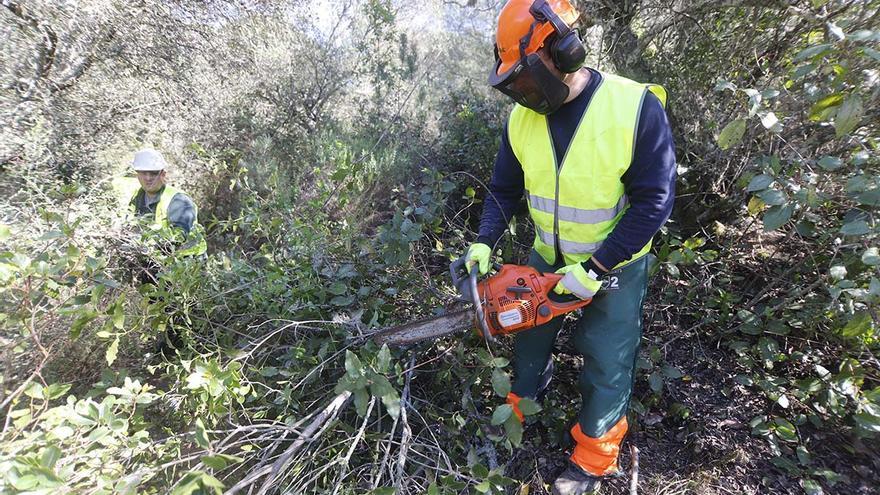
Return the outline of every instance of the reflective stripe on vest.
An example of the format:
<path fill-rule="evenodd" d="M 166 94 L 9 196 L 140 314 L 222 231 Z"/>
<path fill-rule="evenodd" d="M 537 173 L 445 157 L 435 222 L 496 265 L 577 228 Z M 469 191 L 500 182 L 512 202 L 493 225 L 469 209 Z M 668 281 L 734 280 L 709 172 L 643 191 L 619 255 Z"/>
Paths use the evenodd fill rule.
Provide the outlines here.
<path fill-rule="evenodd" d="M 602 73 L 602 80 L 592 96 L 563 157 L 556 157 L 547 118 L 517 104 L 512 112 L 508 125 L 509 140 L 513 151 L 522 166 L 531 216 L 536 228 L 535 249 L 550 265 L 557 262 L 557 250 L 561 253 L 566 264 L 585 261 L 599 248 L 629 207 L 622 180 L 632 161 L 640 111 L 645 96 L 650 90 L 665 107 L 667 92 L 660 86 L 643 84 L 610 74 Z M 649 243 L 622 265 L 640 257 L 651 248 Z"/>
<path fill-rule="evenodd" d="M 584 224 L 591 224 L 610 221 L 623 211 L 628 204 L 628 200 L 625 194 L 620 198 L 617 204 L 613 208 L 595 209 L 590 210 L 566 206 L 559 206 L 558 212 L 556 209 L 556 201 L 551 198 L 543 198 L 529 193 L 528 197 L 531 207 L 540 211 L 553 214 L 556 211 L 560 220 Z"/>

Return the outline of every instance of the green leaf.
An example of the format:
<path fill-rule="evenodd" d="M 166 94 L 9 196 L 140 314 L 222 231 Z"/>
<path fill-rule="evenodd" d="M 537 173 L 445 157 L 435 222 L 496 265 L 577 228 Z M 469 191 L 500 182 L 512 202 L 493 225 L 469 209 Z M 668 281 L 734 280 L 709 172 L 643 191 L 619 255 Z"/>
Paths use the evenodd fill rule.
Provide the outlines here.
<path fill-rule="evenodd" d="M 117 357 L 119 344 L 119 337 L 117 336 L 108 348 L 106 352 L 105 356 L 108 366 L 112 366 L 115 361 Z"/>
<path fill-rule="evenodd" d="M 811 457 L 805 446 L 799 445 L 796 450 L 796 454 L 800 463 L 805 466 L 811 463 Z"/>
<path fill-rule="evenodd" d="M 853 338 L 865 336 L 869 336 L 873 333 L 874 327 L 873 319 L 868 311 L 860 311 L 855 314 L 840 331 L 841 335 L 846 338 Z"/>
<path fill-rule="evenodd" d="M 196 428 L 195 433 L 195 439 L 197 444 L 201 447 L 205 449 L 210 448 L 210 442 L 206 427 L 204 423 L 201 418 L 197 418 L 195 424 Z"/>
<path fill-rule="evenodd" d="M 508 374 L 501 369 L 495 367 L 492 372 L 492 383 L 494 392 L 500 397 L 506 398 L 512 388 Z"/>
<path fill-rule="evenodd" d="M 655 371 L 649 375 L 648 379 L 649 385 L 653 392 L 658 393 L 662 390 L 663 386 L 663 378 L 661 372 Z"/>
<path fill-rule="evenodd" d="M 800 483 L 806 495 L 824 495 L 824 491 L 819 483 L 811 479 L 807 478 L 800 479 Z"/>
<path fill-rule="evenodd" d="M 718 91 L 729 90 L 735 92 L 737 88 L 736 85 L 726 80 L 719 80 L 715 87 L 714 86 L 714 91 Z"/>
<path fill-rule="evenodd" d="M 273 367 L 266 367 L 259 370 L 260 375 L 264 377 L 269 377 L 276 376 L 279 372 L 277 368 Z"/>
<path fill-rule="evenodd" d="M 875 266 L 880 264 L 880 254 L 877 247 L 869 247 L 863 254 L 861 258 L 862 262 L 866 265 L 871 266 Z"/>
<path fill-rule="evenodd" d="M 381 487 L 369 492 L 369 495 L 396 495 L 397 489 L 393 487 Z"/>
<path fill-rule="evenodd" d="M 40 462 L 41 466 L 51 470 L 53 469 L 56 463 L 60 458 L 62 453 L 60 449 L 54 445 L 49 445 L 43 452 Z"/>
<path fill-rule="evenodd" d="M 0 224 L 0 240 L 4 240 L 10 237 L 11 235 L 10 227 L 4 224 Z"/>
<path fill-rule="evenodd" d="M 492 360 L 492 364 L 493 366 L 498 368 L 502 368 L 506 367 L 509 363 L 509 359 L 502 357 L 497 357 Z"/>
<path fill-rule="evenodd" d="M 752 178 L 748 185 L 746 191 L 751 192 L 760 191 L 766 189 L 769 185 L 773 183 L 775 179 L 771 176 L 766 174 L 759 174 Z"/>
<path fill-rule="evenodd" d="M 244 461 L 243 458 L 235 456 L 223 454 L 210 455 L 202 456 L 200 460 L 204 465 L 216 470 L 221 470 L 232 464 L 236 464 Z"/>
<path fill-rule="evenodd" d="M 508 439 L 514 447 L 518 447 L 522 443 L 523 426 L 515 415 L 511 415 L 504 424 L 505 431 Z"/>
<path fill-rule="evenodd" d="M 867 47 L 865 47 L 864 49 L 863 47 L 863 52 L 866 56 L 867 55 L 873 59 L 877 62 L 880 62 L 880 51 Z"/>
<path fill-rule="evenodd" d="M 509 404 L 501 404 L 496 407 L 493 413 L 491 420 L 491 425 L 499 425 L 506 422 L 513 412 L 513 407 Z"/>
<path fill-rule="evenodd" d="M 112 322 L 114 327 L 119 330 L 124 330 L 124 305 L 121 298 L 114 303 L 114 308 L 112 316 Z"/>
<path fill-rule="evenodd" d="M 337 296 L 331 299 L 330 303 L 335 306 L 343 307 L 350 306 L 355 300 L 355 295 L 350 295 L 348 296 Z"/>
<path fill-rule="evenodd" d="M 350 350 L 346 350 L 345 367 L 347 373 L 352 379 L 356 379 L 363 375 L 363 365 L 357 355 Z"/>
<path fill-rule="evenodd" d="M 683 373 L 677 368 L 672 366 L 665 365 L 662 370 L 663 375 L 671 379 L 678 379 L 682 377 Z"/>
<path fill-rule="evenodd" d="M 788 200 L 786 194 L 781 191 L 774 189 L 767 189 L 757 194 L 765 204 L 772 206 L 784 205 Z"/>
<path fill-rule="evenodd" d="M 834 113 L 839 105 L 843 103 L 844 98 L 842 94 L 837 93 L 826 96 L 817 101 L 810 109 L 808 118 L 812 121 L 816 122 L 828 120 Z"/>
<path fill-rule="evenodd" d="M 747 206 L 747 210 L 750 215 L 755 216 L 763 210 L 766 205 L 759 197 L 753 196 L 749 201 Z"/>
<path fill-rule="evenodd" d="M 388 413 L 393 419 L 397 419 L 399 417 L 401 404 L 400 403 L 400 399 L 396 391 L 392 392 L 381 397 L 383 403 Z"/>
<path fill-rule="evenodd" d="M 818 161 L 818 165 L 824 169 L 830 171 L 835 170 L 843 166 L 843 162 L 840 158 L 836 157 L 828 156 L 824 156 Z"/>
<path fill-rule="evenodd" d="M 518 408 L 525 416 L 529 416 L 537 413 L 541 411 L 542 407 L 535 401 L 531 399 L 527 398 L 522 398 L 518 403 Z"/>
<path fill-rule="evenodd" d="M 773 419 L 774 430 L 781 439 L 787 442 L 796 443 L 798 440 L 797 431 L 794 425 L 784 418 L 778 417 Z"/>
<path fill-rule="evenodd" d="M 809 47 L 805 49 L 800 52 L 793 58 L 792 62 L 795 63 L 822 55 L 827 52 L 832 48 L 832 44 L 826 44 L 821 44 Z"/>
<path fill-rule="evenodd" d="M 483 479 L 488 478 L 489 474 L 489 470 L 482 464 L 478 462 L 471 467 L 471 473 L 475 478 L 479 479 Z"/>
<path fill-rule="evenodd" d="M 870 232 L 870 228 L 867 223 L 863 220 L 856 220 L 848 223 L 842 226 L 839 232 L 844 235 L 857 236 L 866 234 Z"/>
<path fill-rule="evenodd" d="M 346 293 L 348 289 L 347 285 L 340 281 L 336 281 L 330 285 L 327 289 L 331 294 L 337 295 L 341 295 Z"/>
<path fill-rule="evenodd" d="M 857 128 L 864 112 L 861 98 L 858 95 L 854 94 L 847 97 L 837 112 L 834 123 L 836 134 L 838 138 L 850 133 L 852 131 Z"/>
<path fill-rule="evenodd" d="M 390 367 L 391 357 L 390 351 L 387 345 L 384 343 L 377 356 L 377 370 L 383 373 L 389 371 Z"/>
<path fill-rule="evenodd" d="M 778 228 L 787 223 L 790 219 L 793 213 L 794 207 L 790 205 L 779 205 L 771 207 L 764 215 L 764 230 L 769 232 Z"/>
<path fill-rule="evenodd" d="M 719 146 L 723 151 L 738 143 L 742 138 L 746 129 L 746 123 L 745 119 L 736 119 L 726 125 L 719 135 L 717 139 Z"/>
<path fill-rule="evenodd" d="M 354 391 L 354 400 L 357 414 L 361 417 L 365 417 L 369 401 L 370 395 L 365 388 L 359 388 Z"/>

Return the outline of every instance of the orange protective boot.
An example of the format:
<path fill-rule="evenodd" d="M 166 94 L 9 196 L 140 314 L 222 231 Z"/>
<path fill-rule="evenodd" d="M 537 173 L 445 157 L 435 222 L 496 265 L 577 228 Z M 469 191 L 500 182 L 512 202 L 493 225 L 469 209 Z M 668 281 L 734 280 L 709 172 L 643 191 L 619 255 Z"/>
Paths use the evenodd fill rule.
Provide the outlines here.
<path fill-rule="evenodd" d="M 618 456 L 621 443 L 628 429 L 626 415 L 609 430 L 599 438 L 590 437 L 583 433 L 579 423 L 572 427 L 571 434 L 576 443 L 575 447 L 570 459 L 575 464 L 588 473 L 594 476 L 603 476 L 613 474 L 618 471 Z"/>

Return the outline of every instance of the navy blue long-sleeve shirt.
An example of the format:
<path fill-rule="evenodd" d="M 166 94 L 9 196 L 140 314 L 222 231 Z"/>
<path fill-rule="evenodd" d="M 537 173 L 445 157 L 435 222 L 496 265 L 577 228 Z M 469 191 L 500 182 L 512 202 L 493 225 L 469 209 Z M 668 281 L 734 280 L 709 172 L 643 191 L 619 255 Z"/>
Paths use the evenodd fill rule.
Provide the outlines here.
<path fill-rule="evenodd" d="M 668 118 L 659 100 L 649 91 L 643 102 L 637 130 L 633 160 L 622 179 L 630 206 L 592 258 L 610 269 L 633 256 L 649 241 L 670 216 L 674 204 L 676 169 L 675 149 Z M 522 167 L 512 150 L 506 124 L 501 145 L 496 158 L 493 173 L 481 218 L 478 241 L 493 247 L 506 228 L 524 193 L 524 179 Z M 592 97 L 601 80 L 601 73 L 589 68 L 591 78 L 581 94 L 555 112 L 547 116 L 556 156 L 563 156 Z M 584 190 L 588 195 L 591 185 L 585 183 Z"/>

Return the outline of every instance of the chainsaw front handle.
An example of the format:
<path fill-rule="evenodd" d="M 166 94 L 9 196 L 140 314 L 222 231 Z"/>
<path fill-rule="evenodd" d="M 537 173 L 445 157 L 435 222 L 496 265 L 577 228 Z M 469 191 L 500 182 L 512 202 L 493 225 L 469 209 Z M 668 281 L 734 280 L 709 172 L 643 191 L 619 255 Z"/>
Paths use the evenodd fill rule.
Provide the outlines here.
<path fill-rule="evenodd" d="M 450 273 L 453 284 L 461 295 L 461 300 L 473 304 L 476 320 L 484 337 L 487 341 L 494 342 L 496 340 L 487 326 L 483 304 L 479 292 L 478 287 L 479 267 L 475 263 L 468 272 L 467 267 L 467 258 L 463 256 L 450 263 Z M 499 265 L 493 263 L 493 268 L 499 269 Z"/>

